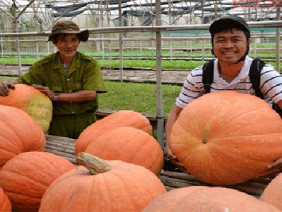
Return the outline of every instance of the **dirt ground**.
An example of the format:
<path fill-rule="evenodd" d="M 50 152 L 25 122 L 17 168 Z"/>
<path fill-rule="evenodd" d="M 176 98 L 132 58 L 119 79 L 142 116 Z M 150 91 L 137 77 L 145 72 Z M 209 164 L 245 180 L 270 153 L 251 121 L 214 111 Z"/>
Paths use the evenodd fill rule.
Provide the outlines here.
<path fill-rule="evenodd" d="M 133 70 L 128 70 L 126 69 L 122 71 L 118 70 L 112 70 L 104 69 L 102 70 L 103 76 L 105 80 L 115 80 L 120 81 L 122 78 L 122 81 L 139 82 L 152 82 L 150 83 L 156 82 L 156 71 L 152 70 L 144 70 L 136 68 Z M 162 70 L 162 76 L 161 74 L 162 83 L 177 84 L 178 84 L 182 85 L 185 79 L 190 72 L 190 70 Z M 18 76 L 19 74 L 19 70 L 17 65 L 6 65 L 0 64 L 0 75 L 7 76 Z M 23 74 L 27 72 L 29 67 L 31 66 L 21 66 L 21 71 Z"/>

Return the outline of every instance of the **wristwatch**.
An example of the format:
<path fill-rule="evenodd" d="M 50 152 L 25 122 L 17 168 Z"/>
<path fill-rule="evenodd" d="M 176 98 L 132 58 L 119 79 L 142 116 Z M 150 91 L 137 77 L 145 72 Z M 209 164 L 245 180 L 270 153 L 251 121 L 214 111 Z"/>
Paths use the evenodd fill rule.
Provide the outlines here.
<path fill-rule="evenodd" d="M 58 98 L 60 94 L 58 93 L 54 93 L 53 97 L 53 101 L 58 101 Z"/>

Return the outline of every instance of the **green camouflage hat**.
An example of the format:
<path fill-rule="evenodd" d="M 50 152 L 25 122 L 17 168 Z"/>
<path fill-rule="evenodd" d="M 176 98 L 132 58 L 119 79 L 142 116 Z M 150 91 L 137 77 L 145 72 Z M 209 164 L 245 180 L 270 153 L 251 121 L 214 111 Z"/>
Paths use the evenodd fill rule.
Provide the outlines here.
<path fill-rule="evenodd" d="M 77 24 L 72 21 L 68 20 L 63 20 L 58 22 L 52 27 L 52 31 L 50 35 L 49 36 L 48 41 L 52 41 L 54 37 L 54 35 L 59 34 L 78 34 L 77 36 L 79 37 L 80 41 L 84 41 L 84 42 L 88 40 L 89 34 L 89 30 L 80 30 Z"/>

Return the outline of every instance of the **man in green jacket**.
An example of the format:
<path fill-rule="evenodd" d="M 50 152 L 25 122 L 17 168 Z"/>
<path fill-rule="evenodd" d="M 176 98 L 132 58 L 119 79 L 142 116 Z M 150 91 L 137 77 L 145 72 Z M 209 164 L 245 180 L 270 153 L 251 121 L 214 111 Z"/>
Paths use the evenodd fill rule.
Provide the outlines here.
<path fill-rule="evenodd" d="M 31 66 L 28 72 L 21 77 L 17 81 L 9 82 L 4 82 L 0 84 L 0 95 L 5 96 L 9 94 L 9 88 L 14 88 L 14 84 L 21 83 L 32 85 L 37 89 L 49 97 L 53 102 L 53 117 L 48 134 L 73 138 L 77 138 L 85 128 L 96 121 L 94 112 L 98 109 L 97 93 L 106 92 L 103 77 L 98 62 L 94 59 L 77 51 L 80 41 L 87 42 L 89 35 L 89 31 L 85 30 L 81 31 L 76 23 L 68 20 L 64 20 L 56 23 L 53 27 L 48 40 L 52 42 L 58 49 L 58 52 L 49 55 L 38 61 Z"/>

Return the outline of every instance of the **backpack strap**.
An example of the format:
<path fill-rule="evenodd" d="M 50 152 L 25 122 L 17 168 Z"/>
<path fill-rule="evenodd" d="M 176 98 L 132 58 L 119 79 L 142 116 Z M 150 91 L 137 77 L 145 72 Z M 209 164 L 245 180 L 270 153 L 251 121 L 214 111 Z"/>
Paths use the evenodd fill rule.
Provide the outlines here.
<path fill-rule="evenodd" d="M 263 99 L 263 96 L 260 90 L 260 78 L 261 70 L 264 66 L 265 64 L 262 60 L 258 59 L 254 59 L 251 64 L 249 74 L 250 80 L 252 84 L 252 86 L 255 91 L 256 96 Z"/>
<path fill-rule="evenodd" d="M 251 83 L 252 83 L 252 87 L 254 88 L 256 96 L 262 98 L 263 100 L 263 96 L 260 90 L 260 77 L 261 71 L 265 64 L 262 60 L 256 59 L 254 59 L 251 65 L 249 74 Z M 278 105 L 273 102 L 272 105 L 272 107 L 280 116 L 282 119 L 282 111 Z"/>
<path fill-rule="evenodd" d="M 214 60 L 211 60 L 209 61 L 203 65 L 203 72 L 202 81 L 204 85 L 205 92 L 203 93 L 208 93 L 210 92 L 210 88 L 213 81 L 214 65 Z"/>
<path fill-rule="evenodd" d="M 277 104 L 273 102 L 272 109 L 275 110 L 280 116 L 282 120 L 282 109 L 280 109 L 280 108 Z"/>

